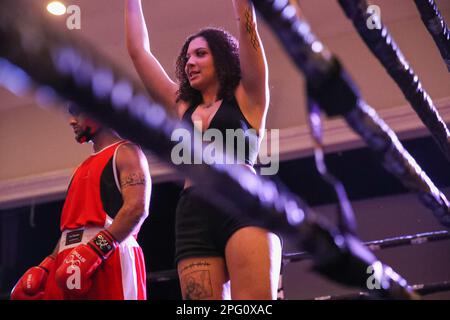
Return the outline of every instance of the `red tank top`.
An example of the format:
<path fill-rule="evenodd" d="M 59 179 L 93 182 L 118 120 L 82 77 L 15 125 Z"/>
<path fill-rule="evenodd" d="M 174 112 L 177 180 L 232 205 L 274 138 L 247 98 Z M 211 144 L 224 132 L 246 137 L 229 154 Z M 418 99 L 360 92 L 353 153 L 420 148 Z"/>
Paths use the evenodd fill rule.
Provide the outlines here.
<path fill-rule="evenodd" d="M 106 165 L 114 155 L 118 147 L 128 141 L 119 141 L 88 157 L 75 171 L 68 189 L 62 212 L 60 227 L 61 231 L 68 229 L 74 229 L 89 225 L 93 225 L 102 227 L 106 227 L 112 220 L 107 214 L 103 206 L 100 190 L 100 182 L 101 176 Z"/>

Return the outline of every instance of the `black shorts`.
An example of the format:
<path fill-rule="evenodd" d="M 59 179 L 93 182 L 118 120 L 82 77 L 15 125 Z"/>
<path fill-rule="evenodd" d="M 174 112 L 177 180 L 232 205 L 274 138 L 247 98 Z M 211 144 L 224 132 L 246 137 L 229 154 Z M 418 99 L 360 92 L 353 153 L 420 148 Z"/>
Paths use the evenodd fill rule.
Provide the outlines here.
<path fill-rule="evenodd" d="M 228 214 L 216 206 L 207 202 L 193 192 L 195 187 L 189 187 L 182 191 L 176 210 L 175 238 L 175 265 L 182 259 L 193 257 L 200 257 L 225 256 L 225 247 L 227 242 L 234 232 L 244 227 L 257 225 L 245 216 L 233 216 Z"/>

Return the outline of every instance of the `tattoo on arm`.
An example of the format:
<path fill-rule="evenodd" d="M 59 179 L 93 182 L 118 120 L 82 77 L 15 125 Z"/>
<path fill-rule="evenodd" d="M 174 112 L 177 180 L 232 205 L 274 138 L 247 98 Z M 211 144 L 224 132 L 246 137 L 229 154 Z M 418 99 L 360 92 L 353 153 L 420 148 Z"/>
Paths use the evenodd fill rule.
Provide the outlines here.
<path fill-rule="evenodd" d="M 250 40 L 253 47 L 257 52 L 259 48 L 259 44 L 256 31 L 254 27 L 253 20 L 253 14 L 251 9 L 247 8 L 245 12 L 245 19 L 246 17 L 245 23 L 246 29 L 250 37 Z"/>
<path fill-rule="evenodd" d="M 146 179 L 143 173 L 132 173 L 127 176 L 121 179 L 121 187 L 124 188 L 129 186 L 144 185 L 145 185 L 146 181 Z"/>

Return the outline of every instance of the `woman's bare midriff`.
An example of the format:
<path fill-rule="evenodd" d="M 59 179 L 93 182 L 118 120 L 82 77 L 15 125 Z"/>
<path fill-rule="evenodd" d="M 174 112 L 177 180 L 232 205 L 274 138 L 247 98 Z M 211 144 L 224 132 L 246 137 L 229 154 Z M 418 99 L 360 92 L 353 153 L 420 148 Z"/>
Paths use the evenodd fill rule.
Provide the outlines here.
<path fill-rule="evenodd" d="M 253 166 L 251 166 L 247 164 L 241 164 L 241 166 L 249 170 L 253 173 L 256 174 L 256 172 Z M 195 185 L 190 179 L 186 179 L 185 181 L 184 188 L 185 189 L 194 185 Z"/>

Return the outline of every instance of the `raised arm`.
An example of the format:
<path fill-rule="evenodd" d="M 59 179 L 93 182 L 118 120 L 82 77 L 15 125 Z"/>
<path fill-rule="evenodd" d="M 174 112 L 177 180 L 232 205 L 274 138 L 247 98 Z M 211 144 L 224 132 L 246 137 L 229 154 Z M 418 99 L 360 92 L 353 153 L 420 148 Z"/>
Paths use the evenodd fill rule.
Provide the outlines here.
<path fill-rule="evenodd" d="M 255 108 L 260 112 L 265 112 L 269 104 L 268 71 L 266 59 L 262 43 L 258 33 L 255 12 L 253 6 L 249 0 L 233 0 L 234 12 L 238 24 L 239 36 L 239 47 L 241 70 L 242 78 L 241 82 L 244 92 L 239 94 L 244 95 L 244 106 L 240 106 L 246 108 Z M 251 112 L 256 110 L 249 110 Z"/>
<path fill-rule="evenodd" d="M 123 204 L 117 215 L 108 230 L 119 243 L 127 237 L 143 223 L 148 214 L 149 205 L 151 190 L 151 183 L 147 160 L 140 148 L 132 144 L 125 144 L 118 149 L 117 160 L 117 166 L 123 201 Z"/>
<path fill-rule="evenodd" d="M 159 62 L 152 53 L 150 49 L 150 43 L 147 29 L 143 13 L 141 0 L 125 0 L 125 29 L 126 43 L 128 52 L 139 75 L 150 95 L 154 100 L 164 106 L 169 113 L 176 117 L 177 113 L 176 94 L 178 89 L 178 85 L 170 79 L 168 75 Z"/>

